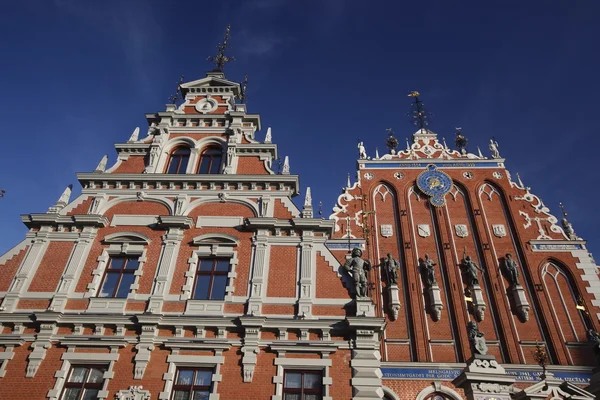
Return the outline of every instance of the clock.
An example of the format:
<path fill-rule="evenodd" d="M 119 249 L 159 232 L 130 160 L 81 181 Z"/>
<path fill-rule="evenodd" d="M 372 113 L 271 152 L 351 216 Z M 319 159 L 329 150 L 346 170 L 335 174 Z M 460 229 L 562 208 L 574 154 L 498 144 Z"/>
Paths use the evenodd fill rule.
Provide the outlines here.
<path fill-rule="evenodd" d="M 445 205 L 445 195 L 452 189 L 453 183 L 449 175 L 437 169 L 435 165 L 430 164 L 425 171 L 422 172 L 417 178 L 416 182 L 419 189 L 429 197 L 430 203 L 436 207 L 441 207 Z"/>

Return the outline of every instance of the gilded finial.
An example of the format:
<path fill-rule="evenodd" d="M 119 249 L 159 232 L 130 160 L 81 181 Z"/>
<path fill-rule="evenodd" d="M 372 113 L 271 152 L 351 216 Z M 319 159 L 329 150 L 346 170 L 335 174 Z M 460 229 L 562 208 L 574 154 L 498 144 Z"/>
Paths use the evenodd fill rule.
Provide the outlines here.
<path fill-rule="evenodd" d="M 466 148 L 468 141 L 466 137 L 462 134 L 462 128 L 460 127 L 456 127 L 455 129 L 456 133 L 455 142 L 456 147 L 460 150 L 463 155 L 466 154 Z"/>
<path fill-rule="evenodd" d="M 180 100 L 182 96 L 181 95 L 181 84 L 183 83 L 184 79 L 184 75 L 181 75 L 179 80 L 177 83 L 177 85 L 175 93 L 169 97 L 169 100 L 171 104 L 176 104 L 178 100 Z"/>
<path fill-rule="evenodd" d="M 416 91 L 411 91 L 407 96 L 414 98 L 414 103 L 411 104 L 411 110 L 408 114 L 411 116 L 413 124 L 418 127 L 422 131 L 429 123 L 429 119 L 430 115 L 424 108 L 425 104 L 419 99 L 420 93 Z"/>
<path fill-rule="evenodd" d="M 225 51 L 229 49 L 230 29 L 231 25 L 227 25 L 225 36 L 222 44 L 221 42 L 217 47 L 218 52 L 216 56 L 210 56 L 206 59 L 212 62 L 215 66 L 215 71 L 222 71 L 225 64 L 236 59 L 232 56 L 225 55 Z"/>

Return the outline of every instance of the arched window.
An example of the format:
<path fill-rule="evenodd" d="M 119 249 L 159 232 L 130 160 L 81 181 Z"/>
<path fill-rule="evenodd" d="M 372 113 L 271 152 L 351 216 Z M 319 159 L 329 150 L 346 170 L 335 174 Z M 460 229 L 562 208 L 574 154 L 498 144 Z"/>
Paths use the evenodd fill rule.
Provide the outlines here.
<path fill-rule="evenodd" d="M 168 165 L 167 172 L 169 174 L 185 174 L 190 155 L 190 149 L 186 147 L 178 147 L 171 153 Z"/>
<path fill-rule="evenodd" d="M 222 150 L 218 147 L 209 147 L 203 151 L 200 158 L 200 164 L 198 172 L 200 174 L 217 174 L 220 172 L 220 168 L 222 159 Z"/>
<path fill-rule="evenodd" d="M 441 392 L 434 392 L 430 394 L 423 400 L 449 400 L 450 398 L 443 393 Z"/>

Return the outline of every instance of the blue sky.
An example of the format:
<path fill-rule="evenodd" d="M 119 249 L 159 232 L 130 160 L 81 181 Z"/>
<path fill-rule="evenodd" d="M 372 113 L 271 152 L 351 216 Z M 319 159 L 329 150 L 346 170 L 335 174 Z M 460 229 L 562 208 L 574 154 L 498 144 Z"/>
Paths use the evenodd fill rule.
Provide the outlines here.
<path fill-rule="evenodd" d="M 237 59 L 225 68 L 227 78 L 238 81 L 249 74 L 248 111 L 261 114 L 264 130 L 270 125 L 281 155 L 290 156 L 292 173 L 300 174 L 302 188 L 310 184 L 314 202 L 323 201 L 324 215 L 329 215 L 349 171 L 354 175 L 358 136 L 372 156 L 377 146 L 383 153 L 386 128 L 392 127 L 401 141 L 415 131 L 406 116 L 409 105 L 408 90 L 419 90 L 433 116 L 430 128 L 451 142 L 455 126 L 461 126 L 472 148 L 479 144 L 486 155 L 488 138 L 495 136 L 511 173 L 520 172 L 524 181 L 558 217 L 558 201 L 564 201 L 577 234 L 588 240 L 590 249 L 600 257 L 597 204 L 600 190 L 595 162 L 600 148 L 599 127 L 600 57 L 600 3 L 592 1 L 427 1 L 397 2 L 324 0 L 314 1 L 143 1 L 24 0 L 4 3 L 0 26 L 0 53 L 3 59 L 0 80 L 0 106 L 3 111 L 0 188 L 7 190 L 0 202 L 0 254 L 25 237 L 19 214 L 46 211 L 70 182 L 79 191 L 75 173 L 91 171 L 104 154 L 109 154 L 110 165 L 115 159 L 113 143 L 126 141 L 136 126 L 146 126 L 144 112 L 163 111 L 181 73 L 189 80 L 201 78 L 212 66 L 207 62 L 228 23 L 232 24 L 232 53 Z"/>

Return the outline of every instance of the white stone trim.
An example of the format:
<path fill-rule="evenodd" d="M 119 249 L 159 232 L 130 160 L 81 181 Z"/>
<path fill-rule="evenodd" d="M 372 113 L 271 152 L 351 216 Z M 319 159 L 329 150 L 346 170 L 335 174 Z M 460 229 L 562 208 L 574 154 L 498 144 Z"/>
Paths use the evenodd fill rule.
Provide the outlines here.
<path fill-rule="evenodd" d="M 169 365 L 167 372 L 162 375 L 165 382 L 164 390 L 159 393 L 158 400 L 169 400 L 171 395 L 176 373 L 177 367 L 213 368 L 212 381 L 213 382 L 211 392 L 209 396 L 209 400 L 219 400 L 219 394 L 217 394 L 218 384 L 222 379 L 220 372 L 220 367 L 224 362 L 224 358 L 220 349 L 215 349 L 215 356 L 204 356 L 182 355 L 178 355 L 178 350 L 173 350 L 172 354 L 168 356 L 167 361 Z"/>
<path fill-rule="evenodd" d="M 16 245 L 1 256 L 0 257 L 0 265 L 3 265 L 10 260 L 29 245 L 30 242 L 27 238 Z"/>
<path fill-rule="evenodd" d="M 14 354 L 16 353 L 13 352 L 14 346 L 12 345 L 6 345 L 5 348 L 4 352 L 0 352 L 0 378 L 4 377 L 6 373 L 6 369 L 8 362 L 14 358 Z"/>
<path fill-rule="evenodd" d="M 107 398 L 109 393 L 108 388 L 110 381 L 114 376 L 113 368 L 119 358 L 118 347 L 111 347 L 111 353 L 75 353 L 75 347 L 70 347 L 67 352 L 63 354 L 61 358 L 63 362 L 61 369 L 54 374 L 56 381 L 53 389 L 49 390 L 46 396 L 51 400 L 58 400 L 59 397 L 64 387 L 64 384 L 72 367 L 80 365 L 89 367 L 91 365 L 106 365 L 107 369 L 103 376 L 104 380 L 103 387 L 98 394 L 98 399 L 102 400 Z"/>
<path fill-rule="evenodd" d="M 392 399 L 393 400 L 401 400 L 399 396 L 391 389 L 386 386 L 382 386 L 382 389 L 384 393 L 384 396 L 386 396 Z"/>
<path fill-rule="evenodd" d="M 185 314 L 190 315 L 222 315 L 224 311 L 224 303 L 233 301 L 234 283 L 237 276 L 236 272 L 236 268 L 239 261 L 238 257 L 238 253 L 234 248 L 239 243 L 239 239 L 229 235 L 217 234 L 212 235 L 208 234 L 194 239 L 195 244 L 199 248 L 193 251 L 191 256 L 188 260 L 189 267 L 185 275 L 186 279 L 180 296 L 180 300 L 187 300 Z M 227 276 L 228 282 L 225 289 L 226 293 L 223 301 L 207 300 L 195 300 L 191 298 L 196 276 L 199 258 L 218 257 L 229 258 L 230 268 Z M 213 243 L 200 243 L 195 239 L 207 239 L 211 237 L 226 238 L 235 242 L 231 243 L 221 243 L 217 242 Z"/>
<path fill-rule="evenodd" d="M 330 386 L 332 385 L 333 381 L 330 375 L 330 369 L 332 365 L 332 360 L 327 358 L 316 359 L 296 358 L 285 358 L 285 352 L 279 350 L 278 357 L 274 361 L 274 363 L 277 367 L 277 375 L 273 377 L 273 382 L 276 386 L 274 395 L 269 399 L 274 400 L 283 400 L 284 372 L 294 370 L 309 370 L 322 371 L 323 375 L 322 379 L 323 385 L 323 400 L 333 400 L 330 396 Z M 309 347 L 306 351 L 310 351 Z"/>
<path fill-rule="evenodd" d="M 103 250 L 102 254 L 98 258 L 98 267 L 92 271 L 93 278 L 91 283 L 87 287 L 87 291 L 84 297 L 90 298 L 90 302 L 86 312 L 107 312 L 111 313 L 116 312 L 123 313 L 125 310 L 125 306 L 128 299 L 132 300 L 136 299 L 136 293 L 139 286 L 139 280 L 143 273 L 143 268 L 146 261 L 146 250 L 145 245 L 137 244 L 121 243 L 123 244 L 111 244 L 108 248 Z M 139 268 L 134 272 L 135 277 L 133 283 L 130 287 L 130 292 L 126 298 L 119 298 L 97 297 L 101 288 L 100 285 L 105 275 L 110 257 L 119 255 L 134 256 L 138 255 Z"/>
<path fill-rule="evenodd" d="M 158 216 L 150 215 L 123 215 L 117 214 L 112 217 L 112 220 L 110 225 L 111 227 L 122 226 L 147 226 L 158 223 Z"/>
<path fill-rule="evenodd" d="M 434 381 L 431 386 L 429 386 L 422 390 L 417 396 L 415 400 L 423 400 L 429 395 L 435 392 L 439 392 L 444 394 L 454 400 L 464 400 L 457 392 L 450 388 L 446 386 L 442 385 L 440 381 Z"/>
<path fill-rule="evenodd" d="M 217 227 L 235 227 L 243 225 L 243 217 L 229 216 L 198 216 L 196 224 L 196 228 Z"/>

